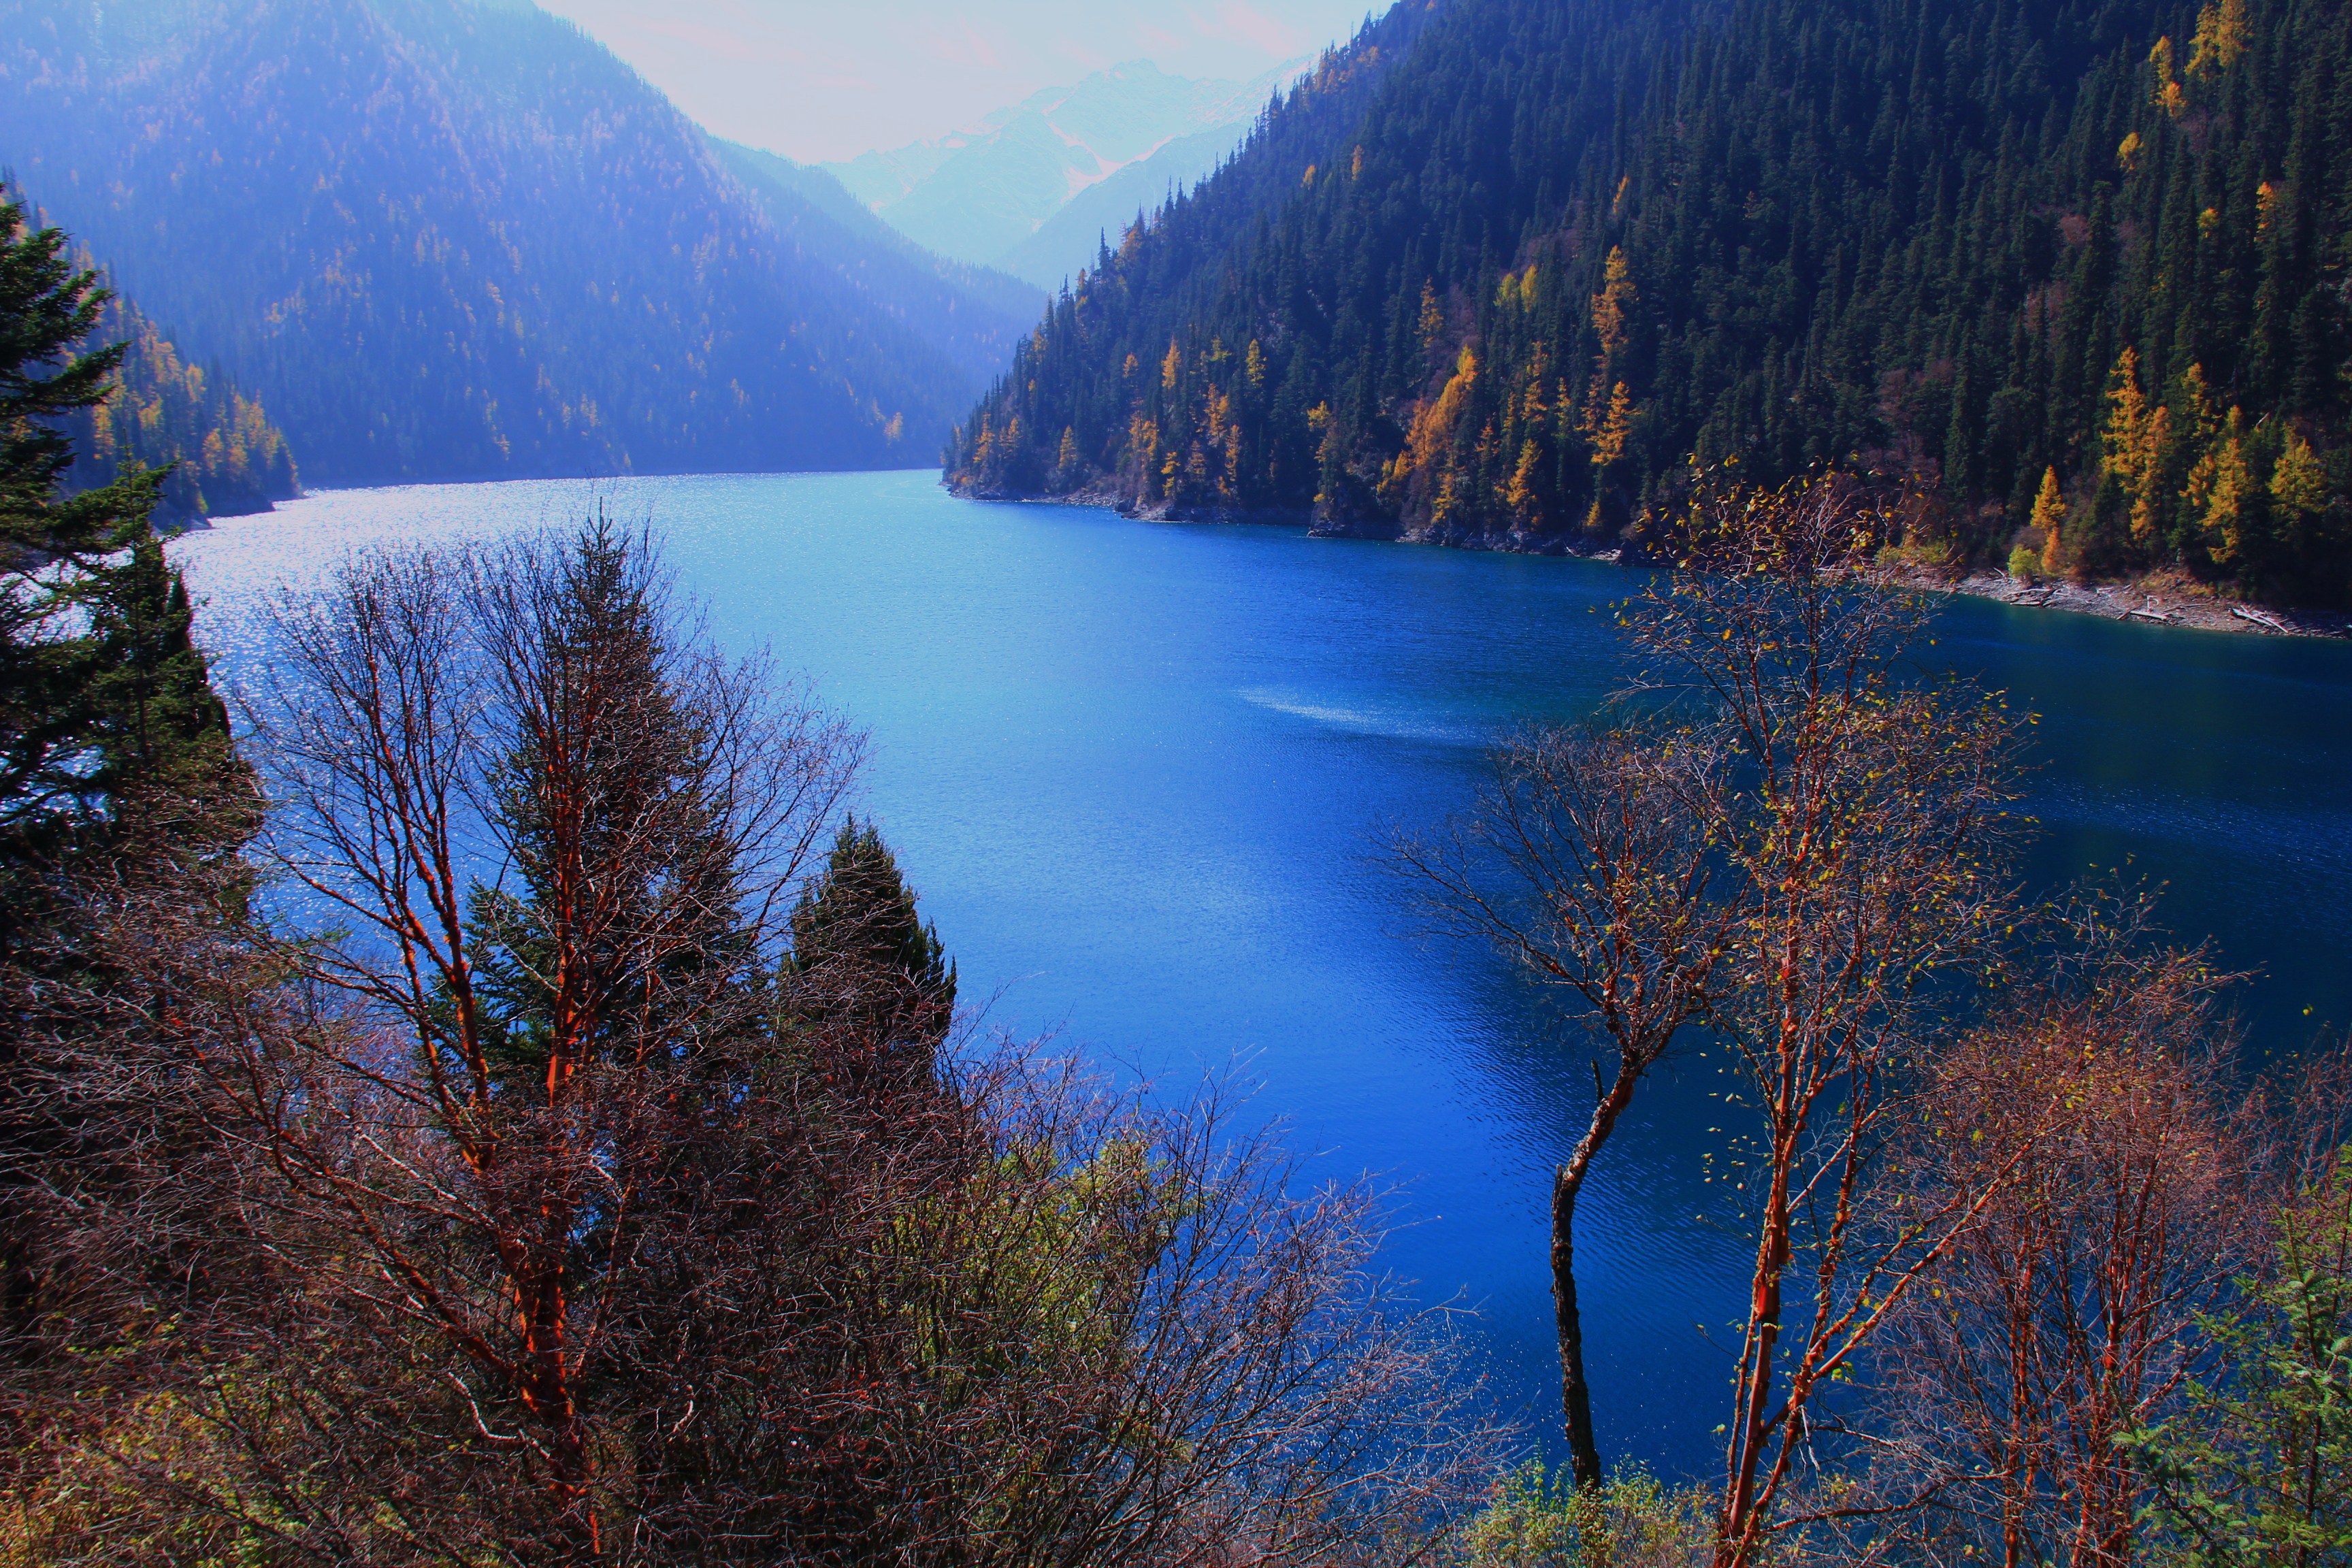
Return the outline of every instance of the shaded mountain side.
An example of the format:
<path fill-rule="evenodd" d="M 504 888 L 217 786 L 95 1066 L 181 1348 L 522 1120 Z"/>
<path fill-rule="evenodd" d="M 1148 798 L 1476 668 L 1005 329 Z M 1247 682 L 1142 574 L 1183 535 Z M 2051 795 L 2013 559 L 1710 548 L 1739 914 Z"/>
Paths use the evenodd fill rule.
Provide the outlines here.
<path fill-rule="evenodd" d="M 983 383 L 1002 370 L 1045 301 L 1041 289 L 1000 271 L 935 256 L 898 234 L 864 206 L 824 170 L 714 137 L 710 142 L 722 166 L 737 179 L 780 236 L 808 259 L 831 268 L 860 294 L 876 316 L 896 320 L 922 340 L 937 346 L 974 383 Z"/>
<path fill-rule="evenodd" d="M 950 463 L 957 482 L 978 492 L 1050 493 L 1108 488 L 1139 507 L 1307 511 L 1321 490 L 1326 456 L 1342 457 L 1424 380 L 1423 337 L 1429 282 L 1515 256 L 1521 242 L 1556 221 L 1595 139 L 1606 140 L 1626 94 L 1641 92 L 1691 9 L 1672 0 L 1456 0 L 1441 7 L 1422 2 L 1392 7 L 1266 118 L 1240 155 L 1108 256 L 1049 319 L 960 437 Z"/>
<path fill-rule="evenodd" d="M 1277 211 L 1217 231 L 1232 258 L 1213 287 L 1156 282 L 1159 258 L 1202 245 L 1166 216 L 1086 281 L 972 417 L 950 457 L 954 483 L 979 493 L 1101 494 L 1175 514 L 1287 509 L 1328 530 L 1515 549 L 1590 549 L 1639 534 L 1697 461 L 1772 479 L 1816 463 L 1853 462 L 1927 483 L 1939 501 L 1909 544 L 1921 558 L 2091 576 L 2178 565 L 2216 584 L 2280 599 L 2340 603 L 2352 594 L 2352 459 L 2344 295 L 2352 258 L 2352 19 L 2318 0 L 1844 0 L 1700 5 L 1456 0 L 1380 91 L 1343 170 L 1320 165 Z"/>
<path fill-rule="evenodd" d="M 970 295 L 988 308 L 1023 320 L 1024 330 L 1034 321 L 1039 289 L 993 268 L 957 260 L 924 248 L 884 222 L 822 166 L 799 163 L 772 153 L 713 137 L 712 142 L 734 174 L 756 173 L 764 184 L 789 193 L 833 221 L 857 245 L 902 256 L 956 290 Z"/>
<path fill-rule="evenodd" d="M 952 417 L 982 384 L 990 326 L 934 298 L 883 311 L 841 257 L 805 253 L 667 101 L 579 30 L 517 0 L 0 0 L 0 153 L 30 195 L 100 255 L 194 362 L 216 364 L 268 405 L 315 484 L 620 471 L 898 466 L 928 460 Z M 915 318 L 953 322 L 943 339 L 929 338 Z"/>
<path fill-rule="evenodd" d="M 1166 370 L 1164 350 L 1225 291 L 1234 265 L 1266 248 L 1276 216 L 1290 225 L 1298 191 L 1313 185 L 1312 171 L 1345 167 L 1368 107 L 1439 10 L 1438 0 L 1403 0 L 1343 46 L 1326 52 L 1318 68 L 1263 115 L 1241 151 L 1212 178 L 1167 204 L 1145 226 L 1131 228 L 1065 292 L 1017 354 L 1013 367 L 956 436 L 945 457 L 952 484 L 966 493 L 983 495 L 1066 494 L 1122 485 L 1133 499 L 1144 494 L 1128 453 L 1158 441 L 1149 424 Z M 1286 363 L 1281 380 L 1266 382 L 1262 354 L 1257 374 L 1269 407 L 1294 423 L 1314 407 L 1328 351 L 1302 330 L 1297 312 L 1315 309 L 1308 273 L 1296 269 L 1284 278 L 1293 319 L 1276 325 Z M 1298 475 L 1271 474 L 1276 493 L 1297 489 Z M 1231 426 L 1220 412 L 1220 437 Z"/>

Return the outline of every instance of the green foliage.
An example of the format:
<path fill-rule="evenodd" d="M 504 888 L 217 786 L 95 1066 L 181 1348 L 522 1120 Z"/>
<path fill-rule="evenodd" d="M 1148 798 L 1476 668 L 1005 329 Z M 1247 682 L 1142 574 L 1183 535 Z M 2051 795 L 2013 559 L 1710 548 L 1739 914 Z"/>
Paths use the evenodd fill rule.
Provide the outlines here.
<path fill-rule="evenodd" d="M 2053 472 L 2064 494 L 2102 494 L 2098 513 L 2068 527 L 2069 569 L 2100 573 L 2175 562 L 2250 591 L 2330 601 L 2352 595 L 2352 404 L 2343 283 L 2352 253 L 2352 17 L 2316 0 L 2239 0 L 2201 12 L 2179 0 L 2069 0 L 2039 8 L 1996 0 L 1733 0 L 1695 6 L 1464 0 L 1436 19 L 1351 127 L 1325 127 L 1310 157 L 1294 103 L 1225 172 L 1104 260 L 1050 317 L 950 454 L 958 481 L 976 491 L 1066 490 L 1108 479 L 1139 506 L 1307 510 L 1330 529 L 1549 549 L 1626 534 L 1670 497 L 1685 465 L 1738 459 L 1765 481 L 1844 461 L 1933 482 L 1943 504 L 1937 529 L 1966 557 L 2003 560 Z M 1271 211 L 1233 198 L 1286 158 L 1290 193 Z M 2159 81 L 2158 40 L 2171 38 L 2197 67 Z M 1055 461 L 1066 429 L 1082 464 Z"/>
<path fill-rule="evenodd" d="M 1541 1459 L 1532 1458 L 1497 1480 L 1488 1504 L 1464 1526 L 1460 1545 L 1465 1568 L 1664 1568 L 1705 1561 L 1711 1544 L 1713 1500 L 1702 1488 L 1668 1489 L 1639 1467 L 1622 1467 L 1598 1487 L 1578 1488 L 1565 1469 L 1549 1475 Z"/>
<path fill-rule="evenodd" d="M 209 796 L 236 769 L 228 754 L 226 712 L 209 687 L 205 661 L 191 641 L 188 595 L 147 525 L 163 475 L 133 467 L 109 483 L 72 495 L 65 488 L 75 453 L 61 426 L 104 403 L 123 357 L 122 345 L 80 346 L 100 323 L 109 300 L 91 272 L 70 266 L 65 235 L 54 228 L 27 230 L 20 205 L 0 198 L 0 875 L 11 879 L 13 912 L 23 915 L 35 901 L 18 878 L 35 875 L 73 847 L 92 847 L 133 796 Z"/>
<path fill-rule="evenodd" d="M 596 517 L 563 550 L 529 634 L 551 678 L 521 710 L 510 750 L 494 776 L 490 819 L 511 868 L 511 879 L 473 889 L 467 931 L 473 943 L 472 993 L 486 1051 L 515 1089 L 541 1089 L 561 1011 L 587 1004 L 609 1023 L 590 1048 L 613 1057 L 635 1014 L 692 1003 L 703 1019 L 702 1046 L 745 1034 L 754 1012 L 754 948 L 741 923 L 737 864 L 705 795 L 712 748 L 664 673 L 677 652 L 667 641 L 646 550 Z M 560 932 L 578 921 L 582 880 L 593 883 L 593 936 L 566 956 Z M 593 788 L 601 808 L 583 829 L 568 798 Z"/>
<path fill-rule="evenodd" d="M 960 1189 L 894 1217 L 891 1256 L 900 1260 L 934 1261 L 954 1237 L 988 1237 L 992 1246 L 987 1265 L 898 1295 L 901 1308 L 942 1382 L 942 1398 L 956 1399 L 973 1384 L 1040 1360 L 1101 1361 L 1117 1354 L 1133 1331 L 1147 1273 L 1186 1220 L 1197 1216 L 1202 1196 L 1181 1174 L 1169 1170 L 1140 1138 L 1120 1135 L 1076 1158 L 1043 1141 L 1021 1143 L 971 1167 Z"/>
<path fill-rule="evenodd" d="M 876 826 L 852 817 L 841 825 L 824 872 L 806 888 L 791 919 L 792 950 L 780 978 L 787 1029 L 812 1043 L 826 1067 L 853 1079 L 880 1069 L 897 1078 L 929 1065 L 952 1018 L 958 977 L 934 927 L 920 920 L 916 899 Z M 841 1047 L 854 1040 L 856 1059 L 845 1059 Z"/>
<path fill-rule="evenodd" d="M 38 1100 L 41 1081 L 84 1086 L 84 1064 L 75 1060 L 88 1015 L 119 1007 L 163 1026 L 150 992 L 129 981 L 86 896 L 90 888 L 162 897 L 188 922 L 242 921 L 247 881 L 237 856 L 257 823 L 256 790 L 231 745 L 226 716 L 192 638 L 190 597 L 148 523 L 163 475 L 132 465 L 107 484 L 68 494 L 75 450 L 64 426 L 104 404 L 124 355 L 121 345 L 88 344 L 110 301 L 92 273 L 71 266 L 67 237 L 56 228 L 26 229 L 22 208 L 0 189 L 0 983 L 9 986 L 11 1027 L 0 1033 L 0 1334 L 12 1359 L 29 1327 L 75 1319 L 67 1302 L 87 1271 L 54 1254 L 55 1236 L 26 1217 L 26 1195 L 110 1169 L 121 1153 L 120 1129 L 102 1130 L 94 1087 Z M 106 1342 L 106 1325 L 74 1321 L 74 1333 Z M 9 1524 L 0 1520 L 0 1554 L 8 1551 Z"/>
<path fill-rule="evenodd" d="M 2338 1154 L 2326 1183 L 2280 1215 L 2277 1226 L 2278 1270 L 2271 1280 L 2247 1283 L 2247 1307 L 2205 1325 L 2228 1365 L 2224 1378 L 2190 1386 L 2185 1410 L 2172 1420 L 2121 1439 L 2147 1475 L 2155 1498 L 2146 1517 L 2165 1537 L 2158 1559 L 2190 1568 L 2307 1568 L 2352 1563 L 2352 1148 Z"/>
<path fill-rule="evenodd" d="M 65 501 L 58 492 L 73 458 L 71 443 L 58 423 L 102 402 L 125 351 L 119 343 L 77 353 L 76 347 L 96 329 L 108 300 L 92 272 L 76 269 L 68 259 L 65 235 L 53 227 L 28 231 L 20 202 L 0 194 L 0 541 L 16 552 L 64 556 L 101 552 L 116 545 L 151 486 L 131 479 L 114 490 Z"/>

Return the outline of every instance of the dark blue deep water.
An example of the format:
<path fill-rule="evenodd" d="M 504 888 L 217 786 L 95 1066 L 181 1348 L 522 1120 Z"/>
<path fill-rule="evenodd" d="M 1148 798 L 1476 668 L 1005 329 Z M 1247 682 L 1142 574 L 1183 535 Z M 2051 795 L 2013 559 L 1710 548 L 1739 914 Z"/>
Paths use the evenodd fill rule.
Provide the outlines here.
<path fill-rule="evenodd" d="M 477 537 L 574 521 L 601 500 L 620 519 L 646 520 L 729 644 L 763 645 L 873 737 L 863 805 L 879 818 L 961 965 L 964 994 L 1017 1030 L 1052 1029 L 1101 1055 L 1179 1082 L 1241 1061 L 1258 1089 L 1253 1104 L 1334 1175 L 1376 1171 L 1402 1189 L 1388 1259 L 1432 1300 L 1461 1299 L 1504 1402 L 1546 1421 L 1555 1383 L 1544 1258 L 1546 1173 L 1583 1123 L 1592 1091 L 1581 1055 L 1547 1037 L 1517 984 L 1482 958 L 1409 942 L 1392 884 L 1366 862 L 1377 825 L 1433 823 L 1469 802 L 1490 736 L 1515 719 L 1576 715 L 1612 683 L 1619 663 L 1606 609 L 1635 583 L 1613 565 L 1310 539 L 1295 530 L 1139 523 L 1100 510 L 975 504 L 946 497 L 928 473 L 556 481 L 329 492 L 175 544 L 205 605 L 201 632 L 233 676 L 259 655 L 249 612 L 274 584 L 301 584 L 353 548 Z M 2171 926 L 2217 942 L 2225 963 L 2263 972 L 2240 999 L 2261 1049 L 2294 1050 L 2352 1011 L 2352 646 L 2174 631 L 1960 600 L 1945 615 L 1937 653 L 2041 715 L 2037 871 L 2046 879 L 2116 867 L 2168 885 Z M 1744 1247 L 1701 1215 L 1713 1068 L 1695 1059 L 1654 1086 L 1601 1164 L 1580 1208 L 1580 1264 L 1603 1443 L 1673 1471 L 1703 1468 L 1724 1401 Z"/>

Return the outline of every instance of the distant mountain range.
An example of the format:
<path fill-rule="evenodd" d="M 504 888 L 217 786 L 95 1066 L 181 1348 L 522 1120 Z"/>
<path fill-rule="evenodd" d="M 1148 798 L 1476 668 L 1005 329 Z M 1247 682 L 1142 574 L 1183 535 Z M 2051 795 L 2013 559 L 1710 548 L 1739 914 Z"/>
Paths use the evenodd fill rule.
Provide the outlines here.
<path fill-rule="evenodd" d="M 1048 89 L 988 117 L 975 131 L 821 166 L 898 231 L 943 256 L 994 266 L 1048 290 L 1093 261 L 1103 235 L 1115 241 L 1129 224 L 1211 172 L 1238 147 L 1256 118 L 1307 62 L 1292 62 L 1247 81 L 1191 79 L 1168 75 L 1148 61 L 1136 61 L 1092 74 L 1072 87 Z"/>
<path fill-rule="evenodd" d="M 1013 279 L 926 255 L 873 219 L 820 173 L 710 141 L 652 88 L 574 26 L 515 0 L 0 0 L 0 169 L 102 262 L 189 364 L 216 366 L 268 408 L 311 484 L 600 472 L 908 466 L 931 462 L 951 424 L 1034 322 L 1042 299 Z"/>

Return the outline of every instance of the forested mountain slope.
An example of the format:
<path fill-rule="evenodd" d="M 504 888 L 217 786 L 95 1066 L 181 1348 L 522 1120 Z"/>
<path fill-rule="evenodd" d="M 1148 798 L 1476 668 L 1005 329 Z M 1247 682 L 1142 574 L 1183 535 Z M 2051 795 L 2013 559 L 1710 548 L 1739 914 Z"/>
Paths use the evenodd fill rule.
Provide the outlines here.
<path fill-rule="evenodd" d="M 216 363 L 268 403 L 315 483 L 623 470 L 869 466 L 923 461 L 978 386 L 987 325 L 935 338 L 908 315 L 883 311 L 837 260 L 808 255 L 722 167 L 702 134 L 640 79 L 569 24 L 509 0 L 0 0 L 0 156 L 31 197 L 110 265 L 121 282 L 197 363 Z"/>
<path fill-rule="evenodd" d="M 170 468 L 153 520 L 163 528 L 184 527 L 208 517 L 263 512 L 301 492 L 291 446 L 262 404 L 219 373 L 185 361 L 172 340 L 130 301 L 118 296 L 105 303 L 89 345 L 123 343 L 126 349 L 109 398 L 68 422 L 77 458 L 64 479 L 68 491 L 100 488 L 129 468 Z"/>
<path fill-rule="evenodd" d="M 1066 289 L 947 454 L 952 484 L 977 494 L 1064 494 L 1122 485 L 1129 499 L 1163 501 L 1167 494 L 1138 477 L 1162 448 L 1156 418 L 1175 400 L 1196 400 L 1222 442 L 1234 428 L 1225 374 L 1214 406 L 1204 387 L 1183 384 L 1180 340 L 1199 335 L 1198 322 L 1230 298 L 1246 298 L 1253 313 L 1263 304 L 1283 374 L 1268 382 L 1262 361 L 1246 384 L 1264 400 L 1265 450 L 1251 453 L 1252 480 L 1215 504 L 1268 505 L 1314 492 L 1297 443 L 1276 449 L 1271 423 L 1297 427 L 1328 378 L 1334 310 L 1359 292 L 1362 279 L 1307 272 L 1338 257 L 1297 250 L 1315 170 L 1341 168 L 1367 109 L 1438 10 L 1438 0 L 1404 0 L 1334 51 L 1261 119 L 1240 153 L 1208 181 L 1171 201 Z M 1275 251 L 1271 222 L 1279 214 L 1290 258 L 1266 292 L 1234 271 Z M 1176 371 L 1164 373 L 1161 346 L 1177 353 Z M 1218 339 L 1215 357 L 1230 357 Z"/>
<path fill-rule="evenodd" d="M 1114 491 L 1131 504 L 1179 512 L 1310 508 L 1325 528 L 1507 548 L 1573 549 L 1635 531 L 1690 468 L 1735 458 L 1767 479 L 1818 462 L 1853 462 L 1931 483 L 1941 504 L 1914 543 L 1929 552 L 2101 574 L 2171 564 L 2262 595 L 2340 603 L 2352 589 L 2345 287 L 2352 254 L 2352 20 L 2325 0 L 2055 0 L 1455 1 L 1379 91 L 1342 162 L 1293 157 L 1296 191 L 1275 219 L 1223 237 L 1234 254 L 1212 287 L 1160 288 L 1162 259 L 1202 246 L 1169 219 L 1130 243 L 1050 317 L 950 454 L 957 483 L 981 492 Z"/>

